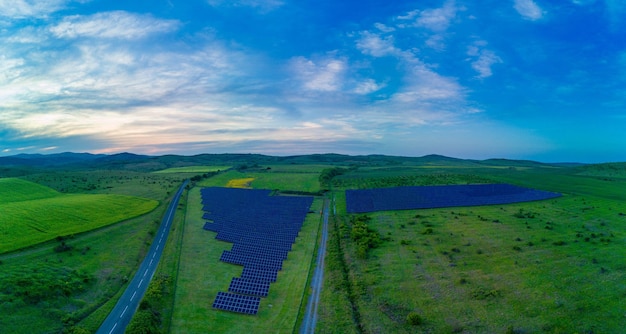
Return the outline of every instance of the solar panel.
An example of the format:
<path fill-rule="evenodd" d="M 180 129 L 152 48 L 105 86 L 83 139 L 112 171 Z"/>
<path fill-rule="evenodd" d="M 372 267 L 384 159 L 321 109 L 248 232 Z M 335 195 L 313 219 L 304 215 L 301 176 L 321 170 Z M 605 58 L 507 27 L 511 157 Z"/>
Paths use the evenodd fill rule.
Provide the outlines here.
<path fill-rule="evenodd" d="M 235 294 L 222 292 L 218 292 L 218 294 L 215 299 L 212 306 L 214 308 L 233 312 L 253 315 L 257 314 L 261 299 L 258 297 L 248 296 Z"/>

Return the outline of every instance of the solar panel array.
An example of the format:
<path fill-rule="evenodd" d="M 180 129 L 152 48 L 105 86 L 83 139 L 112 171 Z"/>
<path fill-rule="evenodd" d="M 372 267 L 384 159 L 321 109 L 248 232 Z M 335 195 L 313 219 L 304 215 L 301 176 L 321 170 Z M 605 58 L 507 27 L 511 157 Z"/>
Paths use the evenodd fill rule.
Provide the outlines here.
<path fill-rule="evenodd" d="M 508 184 L 479 184 L 477 185 L 416 186 L 412 186 L 351 190 L 346 190 L 346 196 L 347 212 L 352 213 L 360 213 L 391 210 L 420 209 L 465 206 L 475 206 L 514 203 L 548 199 L 561 196 L 561 194 L 516 186 Z"/>
<path fill-rule="evenodd" d="M 203 209 L 205 213 L 202 218 L 212 221 L 205 224 L 203 229 L 217 233 L 216 239 L 233 243 L 231 250 L 225 250 L 219 259 L 224 262 L 244 266 L 241 277 L 233 277 L 228 289 L 229 293 L 219 292 L 213 304 L 213 308 L 247 314 L 257 314 L 261 297 L 266 297 L 269 292 L 270 283 L 275 282 L 282 265 L 298 235 L 313 200 L 313 197 L 279 196 L 270 196 L 271 190 L 244 189 L 212 187 L 201 189 Z"/>

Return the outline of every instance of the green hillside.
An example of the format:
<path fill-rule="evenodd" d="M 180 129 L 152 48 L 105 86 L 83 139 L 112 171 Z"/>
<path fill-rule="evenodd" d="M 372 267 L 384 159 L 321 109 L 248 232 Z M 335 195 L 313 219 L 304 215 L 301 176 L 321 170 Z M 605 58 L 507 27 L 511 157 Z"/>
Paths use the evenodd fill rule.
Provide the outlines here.
<path fill-rule="evenodd" d="M 50 188 L 31 182 L 15 178 L 0 178 L 0 205 L 6 203 L 40 199 L 56 197 L 61 195 L 60 193 Z"/>
<path fill-rule="evenodd" d="M 54 239 L 59 236 L 80 233 L 141 215 L 152 210 L 158 205 L 158 201 L 131 196 L 115 195 L 61 194 L 49 188 L 27 181 L 16 179 L 0 179 L 0 239 L 0 253 L 7 252 Z"/>

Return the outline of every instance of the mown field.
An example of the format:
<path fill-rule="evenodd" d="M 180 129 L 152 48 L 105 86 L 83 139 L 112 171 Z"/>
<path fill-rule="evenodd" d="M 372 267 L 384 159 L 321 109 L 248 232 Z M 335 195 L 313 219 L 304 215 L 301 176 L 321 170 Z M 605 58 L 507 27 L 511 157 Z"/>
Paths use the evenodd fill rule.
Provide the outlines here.
<path fill-rule="evenodd" d="M 626 328 L 626 284 L 626 267 L 622 259 L 626 240 L 626 192 L 626 180 L 612 168 L 608 176 L 599 171 L 561 168 L 506 168 L 437 169 L 423 173 L 412 173 L 402 168 L 383 173 L 380 169 L 343 175 L 335 179 L 337 210 L 329 243 L 326 278 L 318 332 L 473 333 L 616 333 Z M 477 207 L 376 212 L 365 215 L 346 215 L 342 189 L 373 186 L 396 185 L 404 181 L 409 184 L 449 184 L 503 182 L 545 190 L 563 192 L 562 198 L 526 203 Z M 366 253 L 362 250 L 362 221 L 367 223 L 369 242 Z"/>
<path fill-rule="evenodd" d="M 31 174 L 23 178 L 40 184 L 12 179 L 0 179 L 3 182 L 12 182 L 13 187 L 0 187 L 4 193 L 0 218 L 5 220 L 7 207 L 15 209 L 12 223 L 24 223 L 24 217 L 31 217 L 36 225 L 52 225 L 73 221 L 87 224 L 89 216 L 102 222 L 118 214 L 117 223 L 105 223 L 102 227 L 80 233 L 75 230 L 68 235 L 56 230 L 50 233 L 53 239 L 24 249 L 0 255 L 0 333 L 94 333 L 116 301 L 115 297 L 128 281 L 148 248 L 167 204 L 169 195 L 180 183 L 174 178 L 133 172 L 113 171 L 58 171 L 56 172 Z M 118 213 L 132 212 L 132 207 L 126 206 L 138 198 L 137 203 L 148 203 L 153 206 L 146 214 L 122 217 Z M 0 241 L 14 247 L 15 238 L 7 243 L 4 236 Z M 45 210 L 40 216 L 32 216 L 35 210 Z M 74 194 L 66 194 L 67 190 L 76 190 Z M 27 198 L 39 198 L 31 202 Z M 40 201 L 37 206 L 30 203 Z M 17 210 L 21 204 L 23 211 Z M 95 201 L 86 198 L 100 199 Z"/>
<path fill-rule="evenodd" d="M 306 291 L 306 286 L 320 222 L 321 199 L 315 200 L 311 209 L 317 212 L 308 215 L 298 238 L 285 262 L 276 282 L 272 283 L 268 297 L 262 299 L 258 315 L 252 316 L 216 310 L 211 307 L 218 291 L 227 291 L 232 278 L 241 274 L 243 267 L 218 261 L 222 251 L 231 248 L 233 244 L 215 240 L 215 233 L 203 230 L 204 221 L 202 216 L 199 187 L 190 190 L 189 194 L 176 288 L 175 302 L 171 326 L 171 333 L 199 333 L 204 332 L 227 333 L 293 333 Z M 226 186 L 230 180 L 250 177 L 249 173 L 230 171 L 202 181 L 201 186 Z M 301 190 L 298 184 L 272 183 L 270 189 Z M 278 172 L 266 179 L 274 178 L 279 181 Z"/>

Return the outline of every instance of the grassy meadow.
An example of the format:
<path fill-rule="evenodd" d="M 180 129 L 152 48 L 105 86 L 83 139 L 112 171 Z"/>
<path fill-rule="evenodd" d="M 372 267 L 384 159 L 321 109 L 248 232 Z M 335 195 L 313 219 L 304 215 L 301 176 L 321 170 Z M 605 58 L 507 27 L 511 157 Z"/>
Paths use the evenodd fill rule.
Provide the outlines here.
<path fill-rule="evenodd" d="M 202 207 L 200 201 L 200 187 L 190 189 L 189 193 L 176 287 L 175 303 L 171 325 L 171 333 L 199 333 L 204 332 L 227 333 L 259 333 L 263 332 L 284 333 L 293 333 L 299 312 L 304 299 L 309 272 L 317 238 L 320 219 L 319 214 L 309 214 L 288 258 L 285 262 L 276 282 L 271 284 L 269 296 L 262 299 L 258 315 L 251 316 L 216 310 L 211 307 L 218 291 L 227 291 L 232 278 L 241 274 L 243 267 L 218 261 L 222 251 L 232 248 L 232 244 L 214 239 L 216 233 L 203 230 Z M 241 179 L 243 173 L 230 171 L 202 181 L 202 186 L 226 186 L 230 180 Z M 317 212 L 321 209 L 322 199 L 315 199 L 312 209 Z M 269 189 L 276 189 L 282 185 L 275 185 Z"/>
<path fill-rule="evenodd" d="M 343 332 L 446 333 L 586 333 L 616 333 L 626 327 L 626 303 L 623 298 L 626 293 L 626 274 L 623 257 L 626 240 L 626 192 L 626 181 L 611 168 L 612 177 L 587 169 L 582 175 L 577 168 L 531 168 L 441 169 L 433 173 L 409 174 L 405 169 L 389 171 L 360 171 L 358 176 L 347 174 L 336 178 L 334 186 L 354 188 L 385 184 L 396 185 L 403 179 L 411 184 L 439 184 L 503 182 L 564 193 L 564 197 L 544 201 L 492 206 L 378 212 L 368 214 L 367 227 L 377 233 L 382 241 L 363 257 L 351 232 L 356 216 L 345 214 L 345 199 L 336 187 L 338 214 L 335 219 L 329 242 L 328 264 L 318 332 L 333 332 L 336 327 Z M 417 315 L 416 325 L 410 324 L 408 318 L 412 313 Z"/>

